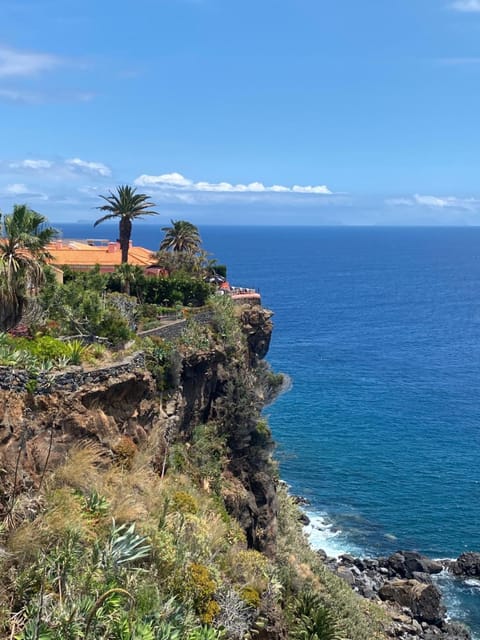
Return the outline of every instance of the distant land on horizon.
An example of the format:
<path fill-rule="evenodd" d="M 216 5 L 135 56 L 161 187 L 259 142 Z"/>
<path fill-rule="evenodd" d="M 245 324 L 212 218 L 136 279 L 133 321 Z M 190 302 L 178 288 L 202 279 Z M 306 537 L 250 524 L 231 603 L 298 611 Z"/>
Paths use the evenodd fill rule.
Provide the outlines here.
<path fill-rule="evenodd" d="M 304 223 L 295 221 L 290 223 L 274 224 L 267 224 L 263 222 L 256 223 L 248 222 L 242 223 L 237 221 L 235 222 L 220 222 L 216 223 L 210 222 L 206 223 L 198 222 L 194 223 L 200 227 L 257 227 L 261 228 L 304 227 L 361 228 L 480 228 L 480 223 L 471 223 L 457 224 L 453 223 L 449 224 L 446 223 L 416 224 L 410 222 L 405 224 L 393 223 L 363 223 L 352 224 L 344 223 Z M 52 219 L 50 224 L 77 225 L 87 225 L 91 224 L 93 230 L 95 220 L 89 219 L 80 219 L 73 221 Z M 158 218 L 135 221 L 135 226 L 139 225 L 158 226 L 160 221 L 162 226 L 168 226 L 170 218 L 166 221 L 164 215 Z M 187 216 L 174 216 L 173 219 L 177 220 L 182 219 L 191 220 L 191 217 Z M 104 229 L 110 225 L 115 226 L 117 223 L 113 221 L 102 225 Z M 101 225 L 97 229 L 101 230 Z"/>

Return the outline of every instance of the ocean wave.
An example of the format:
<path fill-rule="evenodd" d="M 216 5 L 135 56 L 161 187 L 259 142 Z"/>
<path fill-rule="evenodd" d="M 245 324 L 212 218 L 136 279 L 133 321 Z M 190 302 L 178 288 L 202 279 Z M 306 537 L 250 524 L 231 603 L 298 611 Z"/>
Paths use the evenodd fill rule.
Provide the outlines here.
<path fill-rule="evenodd" d="M 350 554 L 358 556 L 364 555 L 360 549 L 351 543 L 345 533 L 336 527 L 326 514 L 306 510 L 306 514 L 311 522 L 304 528 L 311 545 L 316 550 L 323 550 L 330 557 L 338 557 L 343 554 Z"/>
<path fill-rule="evenodd" d="M 472 578 L 464 581 L 465 585 L 476 588 L 480 588 L 480 580 L 478 579 Z"/>

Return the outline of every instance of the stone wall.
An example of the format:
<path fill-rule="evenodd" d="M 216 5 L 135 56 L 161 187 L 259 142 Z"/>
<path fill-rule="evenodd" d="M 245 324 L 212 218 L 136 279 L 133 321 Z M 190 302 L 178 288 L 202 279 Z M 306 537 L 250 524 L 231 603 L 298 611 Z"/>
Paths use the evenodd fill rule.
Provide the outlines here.
<path fill-rule="evenodd" d="M 163 338 L 167 340 L 171 340 L 179 337 L 185 328 L 186 324 L 186 319 L 181 319 L 165 325 L 157 327 L 144 331 L 138 332 L 138 336 L 142 337 L 146 337 L 154 335 Z"/>
<path fill-rule="evenodd" d="M 186 327 L 186 319 L 181 319 L 169 323 L 165 325 L 157 327 L 144 331 L 138 332 L 139 337 L 157 336 L 168 340 L 172 340 L 179 337 Z M 201 325 L 207 325 L 211 324 L 214 315 L 210 309 L 206 309 L 199 311 L 191 309 L 189 318 Z"/>
<path fill-rule="evenodd" d="M 40 373 L 37 377 L 24 370 L 17 370 L 10 367 L 0 367 L 0 390 L 23 392 L 28 390 L 37 395 L 60 390 L 65 391 L 74 391 L 86 384 L 100 384 L 105 382 L 109 379 L 139 369 L 145 369 L 145 358 L 143 353 L 139 352 L 123 360 L 119 363 L 96 369 L 84 370 L 80 367 L 72 367 L 68 370 L 56 373 Z"/>

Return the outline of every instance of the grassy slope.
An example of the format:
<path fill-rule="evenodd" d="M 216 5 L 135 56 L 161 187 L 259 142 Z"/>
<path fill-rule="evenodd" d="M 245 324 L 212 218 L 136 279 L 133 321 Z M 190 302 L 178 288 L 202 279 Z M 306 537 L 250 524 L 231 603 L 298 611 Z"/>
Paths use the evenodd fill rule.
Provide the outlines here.
<path fill-rule="evenodd" d="M 323 640 L 340 637 L 356 640 L 380 640 L 385 622 L 382 610 L 355 595 L 345 583 L 326 570 L 303 536 L 298 511 L 283 488 L 279 486 L 279 526 L 276 557 L 268 557 L 247 547 L 245 536 L 238 523 L 226 512 L 225 502 L 232 504 L 243 489 L 228 470 L 230 454 L 225 425 L 220 421 L 195 427 L 191 441 L 171 447 L 167 474 L 163 478 L 153 471 L 155 444 L 161 434 L 152 430 L 150 442 L 140 450 L 130 441 L 114 455 L 92 442 L 80 443 L 70 451 L 68 458 L 44 482 L 41 492 L 19 497 L 1 527 L 0 582 L 0 637 L 28 640 L 78 640 L 82 638 L 130 640 L 243 638 L 258 633 L 267 638 L 286 637 Z M 237 377 L 242 375 L 245 345 L 231 309 L 220 309 L 214 336 L 202 329 L 200 335 L 188 334 L 183 339 L 183 348 L 191 352 L 196 343 L 220 338 L 228 347 Z M 313 610 L 304 606 L 311 592 L 316 593 Z M 258 411 L 252 406 L 250 420 L 259 421 Z M 268 460 L 265 469 L 274 474 L 275 466 Z M 315 617 L 319 610 L 327 616 Z"/>

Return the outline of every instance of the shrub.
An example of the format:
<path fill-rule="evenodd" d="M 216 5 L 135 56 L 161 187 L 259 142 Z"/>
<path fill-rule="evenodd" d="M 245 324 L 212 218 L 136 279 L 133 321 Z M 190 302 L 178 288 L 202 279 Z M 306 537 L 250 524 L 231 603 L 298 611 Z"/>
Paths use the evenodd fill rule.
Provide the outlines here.
<path fill-rule="evenodd" d="M 245 603 L 250 606 L 254 608 L 258 608 L 260 604 L 261 599 L 258 590 L 251 586 L 247 585 L 241 589 L 240 594 Z"/>
<path fill-rule="evenodd" d="M 232 579 L 237 583 L 242 584 L 250 589 L 255 589 L 259 595 L 263 593 L 267 587 L 271 570 L 268 560 L 263 554 L 255 550 L 249 549 L 237 550 L 239 549 L 232 549 L 229 555 L 227 569 Z"/>
<path fill-rule="evenodd" d="M 128 341 L 132 337 L 132 333 L 125 318 L 121 314 L 117 309 L 107 309 L 102 319 L 96 327 L 96 333 L 101 336 L 106 338 L 115 346 L 119 345 Z"/>
<path fill-rule="evenodd" d="M 107 306 L 112 310 L 116 310 L 126 323 L 129 329 L 134 330 L 136 326 L 136 318 L 138 310 L 138 304 L 136 298 L 120 293 L 110 293 L 107 297 Z"/>
<path fill-rule="evenodd" d="M 196 514 L 198 510 L 198 504 L 196 500 L 188 493 L 184 491 L 178 491 L 173 494 L 172 499 L 172 505 L 174 509 L 184 514 L 188 513 L 192 514 Z"/>
<path fill-rule="evenodd" d="M 215 626 L 225 630 L 228 637 L 237 640 L 242 640 L 247 637 L 252 627 L 255 620 L 255 610 L 242 599 L 237 592 L 232 589 L 224 589 L 218 593 L 217 598 L 220 608 L 220 610 L 214 622 Z"/>
<path fill-rule="evenodd" d="M 143 300 L 145 303 L 169 306 L 171 307 L 178 303 L 187 306 L 203 306 L 213 290 L 211 285 L 203 281 L 203 279 L 181 274 L 176 274 L 170 277 L 150 278 L 146 279 L 143 291 Z"/>
<path fill-rule="evenodd" d="M 211 623 L 215 617 L 219 612 L 220 608 L 218 604 L 213 598 L 216 588 L 216 584 L 209 569 L 204 565 L 197 563 L 192 563 L 189 567 L 187 575 L 187 581 L 186 588 L 192 599 L 198 614 L 204 623 Z"/>
<path fill-rule="evenodd" d="M 146 365 L 155 380 L 158 391 L 178 387 L 180 374 L 179 367 L 179 358 L 170 342 L 154 337 L 144 339 L 142 345 L 145 355 Z"/>
<path fill-rule="evenodd" d="M 38 362 L 43 362 L 49 360 L 55 360 L 63 356 L 68 355 L 69 348 L 65 343 L 55 338 L 48 336 L 42 336 L 31 340 L 23 338 L 16 340 L 18 347 L 19 348 L 29 353 L 36 358 Z"/>
<path fill-rule="evenodd" d="M 132 464 L 133 459 L 136 454 L 138 449 L 136 445 L 130 437 L 126 435 L 122 435 L 114 446 L 113 449 L 122 463 L 128 468 L 130 468 Z"/>

